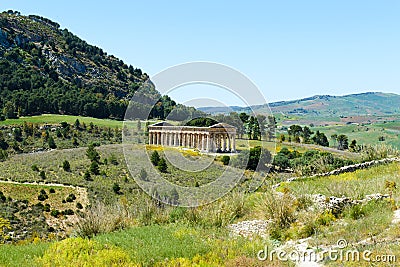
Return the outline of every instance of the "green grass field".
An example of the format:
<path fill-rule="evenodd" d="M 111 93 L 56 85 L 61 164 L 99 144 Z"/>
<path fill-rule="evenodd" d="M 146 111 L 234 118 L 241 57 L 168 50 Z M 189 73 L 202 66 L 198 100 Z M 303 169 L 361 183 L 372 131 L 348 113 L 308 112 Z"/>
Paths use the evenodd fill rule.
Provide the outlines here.
<path fill-rule="evenodd" d="M 18 119 L 8 119 L 4 121 L 0 121 L 0 126 L 5 125 L 22 125 L 24 121 L 37 124 L 58 124 L 64 121 L 72 125 L 77 119 L 82 123 L 89 125 L 91 122 L 96 125 L 100 126 L 109 127 L 116 128 L 114 127 L 122 128 L 123 122 L 121 121 L 106 119 L 100 119 L 89 117 L 78 116 L 66 115 L 47 114 L 38 116 L 21 117 Z"/>
<path fill-rule="evenodd" d="M 354 139 L 356 140 L 358 145 L 371 145 L 380 143 L 384 143 L 400 149 L 400 140 L 399 136 L 400 132 L 400 122 L 387 122 L 389 123 L 384 123 L 364 125 L 339 125 L 319 127 L 312 127 L 312 132 L 318 130 L 323 133 L 327 136 L 331 146 L 336 146 L 335 142 L 331 138 L 332 133 L 337 135 L 344 134 L 349 137 L 349 142 Z M 379 137 L 384 137 L 385 141 L 379 141 Z"/>

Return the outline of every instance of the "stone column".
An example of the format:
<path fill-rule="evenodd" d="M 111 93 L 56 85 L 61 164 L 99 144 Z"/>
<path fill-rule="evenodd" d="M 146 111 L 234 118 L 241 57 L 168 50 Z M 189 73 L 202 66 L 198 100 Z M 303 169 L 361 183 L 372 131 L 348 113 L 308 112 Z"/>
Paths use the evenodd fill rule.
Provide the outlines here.
<path fill-rule="evenodd" d="M 226 135 L 224 134 L 222 134 L 222 151 L 224 152 L 226 149 Z"/>
<path fill-rule="evenodd" d="M 233 147 L 232 151 L 235 152 L 236 152 L 236 140 L 235 139 L 236 137 L 234 133 L 232 136 L 232 143 Z"/>
<path fill-rule="evenodd" d="M 206 134 L 206 151 L 209 152 L 210 152 L 210 138 L 209 134 Z"/>

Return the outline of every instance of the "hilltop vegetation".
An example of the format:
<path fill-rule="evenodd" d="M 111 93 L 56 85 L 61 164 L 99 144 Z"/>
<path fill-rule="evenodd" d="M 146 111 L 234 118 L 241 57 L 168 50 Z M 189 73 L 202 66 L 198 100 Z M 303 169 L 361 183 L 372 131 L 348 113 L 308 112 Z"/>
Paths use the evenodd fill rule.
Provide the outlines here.
<path fill-rule="evenodd" d="M 164 118 L 175 108 L 175 116 L 180 116 L 186 118 L 192 116 L 197 112 L 194 108 L 190 108 L 177 104 L 167 96 L 161 96 L 151 83 L 146 86 L 142 86 L 150 77 L 140 69 L 126 64 L 114 56 L 108 54 L 100 48 L 90 45 L 66 29 L 60 29 L 58 24 L 45 18 L 33 15 L 23 17 L 19 12 L 9 11 L 0 14 L 0 83 L 1 90 L 0 95 L 0 119 L 47 113 L 89 116 L 99 118 L 108 118 L 123 119 L 130 100 L 134 95 L 134 102 L 132 106 L 135 118 L 146 118 L 151 109 L 150 117 Z M 156 103 L 155 109 L 151 108 Z"/>

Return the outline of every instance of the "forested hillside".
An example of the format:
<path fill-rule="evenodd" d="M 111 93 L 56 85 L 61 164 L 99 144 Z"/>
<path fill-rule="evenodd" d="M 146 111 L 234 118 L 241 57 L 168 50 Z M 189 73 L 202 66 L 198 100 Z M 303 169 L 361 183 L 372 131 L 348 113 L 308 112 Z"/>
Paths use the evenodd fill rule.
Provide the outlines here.
<path fill-rule="evenodd" d="M 186 118 L 197 112 L 194 108 L 190 108 L 177 104 L 167 96 L 161 96 L 153 86 L 146 86 L 146 90 L 139 87 L 150 77 L 139 68 L 126 64 L 121 60 L 112 55 L 108 54 L 100 48 L 89 44 L 65 29 L 60 29 L 59 24 L 37 15 L 23 16 L 19 12 L 11 11 L 0 13 L 0 90 L 0 118 L 13 118 L 21 116 L 49 113 L 90 116 L 100 118 L 109 118 L 122 119 L 130 99 L 135 96 L 134 108 L 138 118 L 146 116 L 150 107 L 158 101 L 151 114 L 152 117 L 164 118 L 175 108 L 174 115 Z"/>

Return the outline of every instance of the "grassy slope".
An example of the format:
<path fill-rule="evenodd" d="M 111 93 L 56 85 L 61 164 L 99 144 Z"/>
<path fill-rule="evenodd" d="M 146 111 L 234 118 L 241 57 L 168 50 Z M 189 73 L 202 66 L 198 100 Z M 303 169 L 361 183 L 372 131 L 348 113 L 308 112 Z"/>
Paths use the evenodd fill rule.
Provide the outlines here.
<path fill-rule="evenodd" d="M 315 133 L 316 129 L 322 132 L 327 136 L 332 146 L 335 143 L 330 138 L 332 134 L 346 134 L 349 138 L 349 142 L 354 139 L 357 140 L 357 144 L 374 144 L 383 143 L 388 144 L 395 147 L 400 148 L 400 140 L 399 136 L 400 132 L 400 122 L 391 122 L 387 123 L 383 123 L 360 126 L 354 125 L 340 125 L 320 127 L 313 127 L 312 129 Z M 382 136 L 385 137 L 385 141 L 381 142 L 377 139 Z"/>
<path fill-rule="evenodd" d="M 28 122 L 38 124 L 58 124 L 63 121 L 68 122 L 66 123 L 72 124 L 78 119 L 82 123 L 89 125 L 91 122 L 96 125 L 100 126 L 111 127 L 115 128 L 116 127 L 121 128 L 124 122 L 120 121 L 107 119 L 100 119 L 89 117 L 75 116 L 67 115 L 45 114 L 47 115 L 33 116 L 25 117 L 21 117 L 18 119 L 9 119 L 0 122 L 0 126 L 5 125 L 21 125 L 25 122 Z"/>
<path fill-rule="evenodd" d="M 354 172 L 341 174 L 336 176 L 319 177 L 299 179 L 289 183 L 283 183 L 282 187 L 286 187 L 297 196 L 300 196 L 306 194 L 323 194 L 327 196 L 335 196 L 339 197 L 344 196 L 357 199 L 362 199 L 366 195 L 376 193 L 385 194 L 389 192 L 385 189 L 385 181 L 393 181 L 400 185 L 400 163 L 392 163 L 390 164 L 377 166 L 367 169 L 358 170 Z M 395 200 L 400 201 L 400 191 L 395 191 L 393 196 Z"/>

